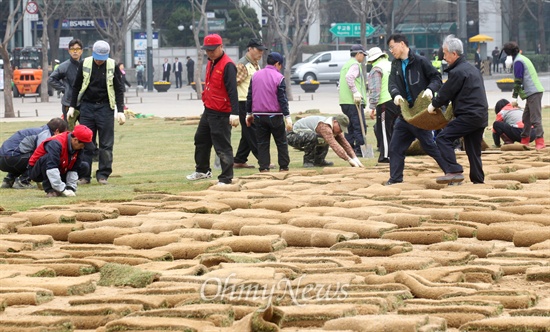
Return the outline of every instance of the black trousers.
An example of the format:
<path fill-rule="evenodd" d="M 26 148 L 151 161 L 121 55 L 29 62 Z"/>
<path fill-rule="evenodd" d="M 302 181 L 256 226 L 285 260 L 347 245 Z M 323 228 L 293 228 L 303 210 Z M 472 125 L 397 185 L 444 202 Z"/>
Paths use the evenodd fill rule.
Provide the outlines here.
<path fill-rule="evenodd" d="M 391 139 L 394 125 L 395 121 L 399 114 L 399 110 L 397 106 L 391 100 L 387 102 L 376 106 L 376 123 L 375 132 L 376 136 L 379 140 L 379 147 L 380 153 L 378 161 L 382 161 L 385 159 L 389 158 L 389 146 Z"/>
<path fill-rule="evenodd" d="M 47 165 L 46 158 L 42 157 L 37 160 L 34 166 L 29 168 L 29 176 L 33 181 L 42 183 L 43 190 L 47 193 L 54 190 L 50 182 L 46 172 L 48 171 Z M 83 174 L 89 173 L 90 167 L 88 163 L 81 161 L 78 168 L 74 170 L 79 174 L 79 178 L 81 178 Z M 60 174 L 61 180 L 66 183 L 67 179 L 67 173 L 63 174 Z M 69 188 L 75 192 L 76 188 Z"/>
<path fill-rule="evenodd" d="M 229 123 L 229 113 L 225 113 L 209 110 L 205 110 L 202 115 L 197 128 L 194 138 L 196 171 L 203 173 L 211 171 L 210 164 L 211 149 L 213 147 L 220 160 L 222 171 L 218 178 L 219 181 L 228 184 L 232 182 L 233 174 L 233 152 L 231 144 L 231 126 Z"/>
<path fill-rule="evenodd" d="M 166 72 L 163 72 L 163 81 L 170 82 L 170 71 Z"/>
<path fill-rule="evenodd" d="M 461 137 L 464 139 L 464 146 L 470 166 L 470 179 L 472 183 L 484 183 L 484 173 L 482 168 L 481 147 L 485 126 L 480 127 L 478 122 L 459 116 L 448 123 L 447 125 L 437 136 L 436 142 L 443 158 L 447 162 L 448 166 L 447 173 L 463 173 L 463 167 L 457 163 L 456 156 L 453 145 L 455 140 Z"/>
<path fill-rule="evenodd" d="M 239 101 L 239 119 L 241 127 L 241 136 L 237 150 L 234 159 L 234 163 L 246 163 L 248 159 L 250 152 L 258 159 L 258 145 L 256 137 L 256 124 L 253 123 L 250 127 L 247 127 L 246 122 L 246 101 Z"/>
<path fill-rule="evenodd" d="M 181 71 L 177 71 L 179 72 L 174 72 L 175 76 L 176 88 L 182 87 L 182 75 Z"/>
<path fill-rule="evenodd" d="M 501 121 L 495 121 L 493 124 L 493 138 L 495 146 L 500 146 L 500 141 L 501 137 L 506 143 L 506 136 L 510 142 L 507 143 L 520 142 L 521 140 L 521 134 L 523 129 L 519 128 L 513 127 L 506 123 Z M 534 141 L 536 137 L 536 133 L 533 129 L 530 134 L 530 142 Z M 505 137 L 502 136 L 505 135 Z"/>
<path fill-rule="evenodd" d="M 28 162 L 31 156 L 31 153 L 27 153 L 22 155 L 14 156 L 0 156 L 0 170 L 7 173 L 6 178 L 14 179 L 20 176 L 25 177 L 23 178 L 28 178 L 27 171 Z"/>
<path fill-rule="evenodd" d="M 188 71 L 187 74 L 188 85 L 192 84 L 190 83 L 193 82 L 194 82 L 194 71 Z"/>
<path fill-rule="evenodd" d="M 348 133 L 344 135 L 358 156 L 362 155 L 361 151 L 360 146 L 365 144 L 361 129 L 361 121 L 358 114 L 360 113 L 362 118 L 362 122 L 364 125 L 365 133 L 366 135 L 366 124 L 364 114 L 364 105 L 359 106 L 359 112 L 358 112 L 356 104 L 340 104 L 343 113 L 348 116 L 349 120 Z"/>
<path fill-rule="evenodd" d="M 271 137 L 272 135 L 277 147 L 278 159 L 278 163 L 280 170 L 288 170 L 290 160 L 287 141 L 286 130 L 283 115 L 277 115 L 275 116 L 254 116 L 254 121 L 256 124 L 256 135 L 258 147 L 258 159 L 260 167 L 260 171 L 265 170 L 269 170 L 271 160 L 270 157 L 270 145 Z"/>

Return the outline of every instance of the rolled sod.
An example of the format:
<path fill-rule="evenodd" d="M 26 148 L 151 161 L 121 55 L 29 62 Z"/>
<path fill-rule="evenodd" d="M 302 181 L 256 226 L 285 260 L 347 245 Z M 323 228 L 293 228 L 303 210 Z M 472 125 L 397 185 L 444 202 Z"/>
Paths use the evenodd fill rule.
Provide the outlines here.
<path fill-rule="evenodd" d="M 503 317 L 489 318 L 471 322 L 465 324 L 460 327 L 460 331 L 476 331 L 507 332 L 514 331 L 537 332 L 545 332 L 549 331 L 550 321 L 550 317 L 544 317 L 526 316 L 522 317 L 517 316 L 513 317 Z"/>
<path fill-rule="evenodd" d="M 76 223 L 76 213 L 69 211 L 52 211 L 44 210 L 42 211 L 33 211 L 19 212 L 11 216 L 17 218 L 19 217 L 26 218 L 31 222 L 33 226 L 49 224 L 60 223 Z"/>
<path fill-rule="evenodd" d="M 32 225 L 30 221 L 29 221 L 27 217 L 20 217 L 6 216 L 0 215 L 0 226 L 1 226 L 7 231 L 4 233 L 15 233 L 19 227 L 27 227 Z M 0 234 L 2 233 L 1 231 Z"/>
<path fill-rule="evenodd" d="M 170 235 L 174 234 L 177 235 L 181 238 L 188 238 L 193 239 L 197 241 L 202 241 L 209 242 L 219 238 L 231 236 L 234 234 L 230 231 L 218 230 L 195 228 L 183 228 L 177 229 L 166 233 Z"/>
<path fill-rule="evenodd" d="M 11 306 L 22 305 L 39 305 L 43 303 L 51 301 L 54 297 L 53 293 L 50 289 L 31 287 L 19 287 L 15 286 L 13 287 L 0 287 L 0 298 L 4 298 L 7 305 Z"/>
<path fill-rule="evenodd" d="M 40 248 L 49 247 L 53 246 L 53 240 L 52 236 L 48 235 L 16 234 L 4 234 L 0 236 L 0 240 L 15 242 L 24 243 L 32 246 L 32 251 Z"/>
<path fill-rule="evenodd" d="M 110 322 L 105 325 L 105 332 L 132 331 L 142 331 L 146 330 L 157 331 L 174 331 L 197 332 L 202 331 L 207 328 L 211 328 L 215 326 L 211 322 L 194 320 L 181 318 L 159 317 L 126 317 Z"/>
<path fill-rule="evenodd" d="M 101 244 L 112 244 L 116 238 L 126 235 L 138 233 L 139 231 L 135 229 L 131 229 L 115 227 L 103 227 L 101 228 L 80 230 L 71 232 L 68 237 L 68 242 L 73 243 Z"/>
<path fill-rule="evenodd" d="M 15 332 L 24 331 L 41 332 L 39 331 L 52 332 L 73 332 L 74 326 L 69 319 L 62 317 L 48 317 L 25 315 L 16 317 L 0 317 L 0 331 L 5 332 L 11 331 Z"/>
<path fill-rule="evenodd" d="M 143 233 L 139 233 L 135 234 L 124 235 L 114 239 L 113 244 L 117 245 L 128 246 L 134 249 L 150 249 L 167 245 L 171 243 L 178 242 L 182 238 L 176 234 L 165 234 Z"/>
<path fill-rule="evenodd" d="M 428 332 L 443 331 L 447 330 L 446 319 L 429 315 L 408 315 L 384 314 L 382 315 L 362 315 L 351 317 L 347 317 L 330 320 L 323 325 L 323 330 L 328 331 L 355 331 L 368 332 L 391 331 L 424 331 Z"/>
<path fill-rule="evenodd" d="M 159 273 L 145 271 L 135 267 L 125 265 L 108 263 L 100 269 L 100 280 L 98 281 L 98 285 L 103 286 L 128 286 L 136 288 L 141 288 L 146 286 L 157 280 L 160 275 Z"/>
<path fill-rule="evenodd" d="M 230 247 L 233 252 L 244 252 L 267 253 L 281 250 L 287 247 L 287 243 L 282 238 L 277 235 L 259 236 L 249 235 L 251 236 L 237 236 L 220 238 L 212 242 L 219 245 Z"/>
<path fill-rule="evenodd" d="M 380 238 L 394 240 L 405 241 L 414 244 L 430 244 L 448 241 L 453 241 L 457 239 L 457 234 L 453 232 L 448 232 L 444 230 L 430 227 L 416 227 L 411 229 L 402 229 L 392 230 L 384 233 Z"/>
<path fill-rule="evenodd" d="M 48 235 L 52 237 L 56 241 L 68 241 L 68 234 L 73 231 L 83 230 L 83 226 L 82 223 L 76 223 L 74 224 L 51 224 L 43 225 L 28 227 L 20 227 L 16 230 L 18 234 L 44 235 Z"/>
<path fill-rule="evenodd" d="M 185 239 L 179 242 L 156 248 L 156 249 L 161 250 L 167 251 L 176 259 L 191 259 L 195 258 L 199 255 L 205 253 L 233 252 L 232 251 L 231 247 L 217 242 L 218 241 L 209 242 L 205 242 L 192 240 L 188 239 Z"/>
<path fill-rule="evenodd" d="M 352 240 L 338 243 L 329 248 L 332 250 L 348 250 L 353 253 L 360 256 L 391 256 L 395 254 L 412 251 L 412 246 L 409 242 L 389 240 L 385 239 L 368 239 L 362 240 Z"/>
<path fill-rule="evenodd" d="M 177 307 L 178 308 L 164 309 L 158 309 L 139 312 L 134 315 L 136 316 L 159 317 L 167 317 L 191 319 L 210 322 L 218 327 L 229 327 L 234 323 L 235 314 L 231 305 L 217 304 L 191 304 Z"/>
<path fill-rule="evenodd" d="M 547 241 L 550 237 L 550 226 L 546 226 L 548 227 L 535 228 L 528 230 L 524 230 L 515 232 L 513 238 L 513 242 L 516 247 L 526 247 L 542 242 Z"/>
<path fill-rule="evenodd" d="M 2 279 L 2 287 L 37 287 L 50 290 L 57 296 L 83 295 L 94 292 L 96 288 L 93 277 L 86 276 L 76 277 L 57 277 L 53 278 L 35 277 L 19 277 Z"/>

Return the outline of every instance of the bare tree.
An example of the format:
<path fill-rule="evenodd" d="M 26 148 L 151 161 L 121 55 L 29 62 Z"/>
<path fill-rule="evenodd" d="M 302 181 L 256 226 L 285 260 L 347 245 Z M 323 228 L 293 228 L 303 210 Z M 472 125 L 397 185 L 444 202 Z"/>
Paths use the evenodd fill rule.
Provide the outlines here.
<path fill-rule="evenodd" d="M 293 101 L 293 96 L 291 88 L 290 72 L 292 63 L 295 63 L 297 58 L 300 53 L 302 45 L 308 35 L 310 26 L 317 18 L 319 6 L 319 0 L 273 0 L 267 1 L 255 0 L 257 4 L 261 6 L 264 13 L 266 13 L 270 22 L 270 27 L 277 37 L 281 42 L 285 61 L 284 73 L 288 99 Z"/>
<path fill-rule="evenodd" d="M 399 1 L 399 5 L 396 6 L 396 0 L 376 0 L 377 5 L 374 7 L 378 10 L 383 11 L 383 15 L 377 15 L 373 17 L 380 25 L 384 26 L 388 34 L 394 33 L 394 28 L 400 23 L 404 22 L 404 19 L 410 15 L 412 11 L 416 9 L 420 2 L 420 0 L 407 0 Z"/>
<path fill-rule="evenodd" d="M 366 24 L 369 20 L 371 23 L 373 19 L 383 14 L 383 9 L 381 9 L 387 5 L 385 1 L 382 7 L 382 2 L 376 2 L 372 0 L 348 0 L 348 4 L 358 17 L 361 30 L 360 32 L 361 44 L 367 47 Z"/>
<path fill-rule="evenodd" d="M 21 22 L 26 12 L 25 10 L 17 19 L 14 24 L 15 15 L 19 12 L 26 1 L 24 0 L 18 0 L 13 12 L 9 14 L 6 24 L 5 34 L 0 44 L 0 54 L 3 60 L 4 66 L 4 101 L 5 111 L 4 118 L 11 118 L 15 117 L 15 114 L 13 106 L 13 91 L 11 83 L 12 82 L 13 74 L 8 52 L 8 44 L 13 37 Z M 13 29 L 11 28 L 13 23 Z"/>
<path fill-rule="evenodd" d="M 189 0 L 192 6 L 193 27 L 192 30 L 197 52 L 197 64 L 196 69 L 194 72 L 194 78 L 197 95 L 198 100 L 202 98 L 202 79 L 203 57 L 203 52 L 201 48 L 201 42 L 199 38 L 199 33 L 201 29 L 204 31 L 204 35 L 208 35 L 208 25 L 206 13 L 206 7 L 208 0 Z"/>
<path fill-rule="evenodd" d="M 59 58 L 59 40 L 61 35 L 62 27 L 62 20 L 66 18 L 68 13 L 73 13 L 73 10 L 76 6 L 76 2 L 73 2 L 72 5 L 68 5 L 65 0 L 58 0 L 57 9 L 53 12 L 49 14 L 48 19 L 48 32 L 47 30 L 49 45 L 49 49 L 51 57 L 49 62 L 54 66 L 53 60 Z M 57 20 L 57 27 L 54 26 Z"/>
<path fill-rule="evenodd" d="M 142 9 L 145 0 L 104 0 L 100 1 L 92 0 L 83 0 L 81 4 L 90 16 L 94 18 L 96 30 L 106 39 L 108 39 L 111 46 L 111 52 L 110 57 L 119 62 L 125 44 L 126 34 L 135 17 Z"/>
<path fill-rule="evenodd" d="M 42 71 L 42 79 L 39 92 L 40 94 L 41 102 L 49 102 L 48 88 L 48 84 L 47 82 L 49 74 L 48 48 L 49 42 L 48 35 L 50 18 L 58 9 L 61 2 L 53 0 L 43 0 L 41 4 L 38 5 L 38 9 L 43 21 L 43 27 L 41 41 L 42 65 L 41 63 Z"/>
<path fill-rule="evenodd" d="M 544 4 L 545 0 L 527 0 L 524 6 L 525 10 L 532 20 L 537 21 L 537 29 L 538 41 L 541 45 L 541 53 L 544 54 L 546 53 L 546 36 L 544 26 L 545 21 L 544 12 Z M 533 12 L 532 8 L 530 8 L 529 3 L 534 3 L 535 5 L 536 12 Z"/>

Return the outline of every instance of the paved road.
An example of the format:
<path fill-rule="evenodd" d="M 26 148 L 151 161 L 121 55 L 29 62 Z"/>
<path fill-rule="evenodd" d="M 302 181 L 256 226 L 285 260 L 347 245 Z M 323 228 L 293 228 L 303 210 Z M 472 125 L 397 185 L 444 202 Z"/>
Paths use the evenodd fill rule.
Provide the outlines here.
<path fill-rule="evenodd" d="M 127 105 L 134 113 L 149 114 L 159 117 L 176 117 L 198 115 L 202 113 L 203 106 L 201 101 L 196 99 L 196 95 L 191 87 L 186 86 L 180 89 L 175 89 L 173 85 L 170 90 L 164 93 L 152 92 L 137 92 L 132 87 L 125 95 Z M 16 118 L 4 118 L 4 110 L 3 93 L 0 93 L 0 122 L 17 121 L 46 121 L 61 114 L 61 106 L 60 101 L 55 95 L 46 103 L 41 103 L 38 97 L 30 96 L 23 99 L 19 98 L 14 100 Z M 293 114 L 316 108 L 323 113 L 339 113 L 338 94 L 335 84 L 321 84 L 316 93 L 304 93 L 298 85 L 291 85 L 295 100 L 290 102 L 290 109 Z M 498 74 L 485 78 L 485 84 L 489 105 L 491 109 L 499 99 L 504 98 L 511 99 L 511 92 L 501 92 L 496 85 L 496 80 L 511 75 Z M 543 73 L 540 78 L 547 91 L 543 98 L 543 105 L 550 105 L 550 73 Z"/>

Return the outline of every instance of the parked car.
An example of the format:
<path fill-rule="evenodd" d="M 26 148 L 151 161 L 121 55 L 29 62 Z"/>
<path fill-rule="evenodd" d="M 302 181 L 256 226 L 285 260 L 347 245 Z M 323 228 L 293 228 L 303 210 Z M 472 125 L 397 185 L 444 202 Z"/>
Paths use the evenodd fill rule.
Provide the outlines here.
<path fill-rule="evenodd" d="M 304 61 L 291 67 L 291 80 L 298 84 L 302 81 L 308 81 L 312 80 L 338 82 L 340 75 L 340 71 L 345 63 L 350 59 L 350 50 L 344 51 L 327 51 L 315 53 Z"/>

